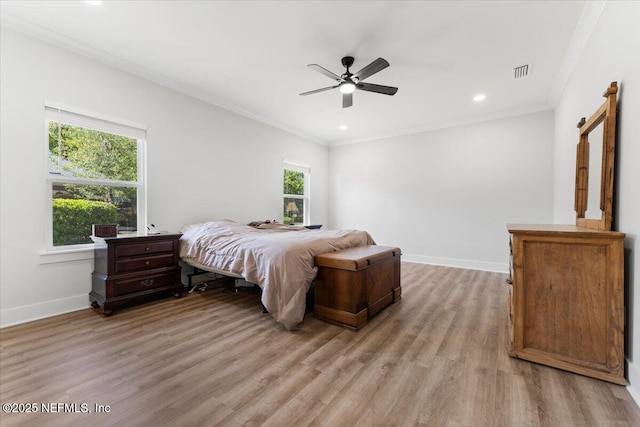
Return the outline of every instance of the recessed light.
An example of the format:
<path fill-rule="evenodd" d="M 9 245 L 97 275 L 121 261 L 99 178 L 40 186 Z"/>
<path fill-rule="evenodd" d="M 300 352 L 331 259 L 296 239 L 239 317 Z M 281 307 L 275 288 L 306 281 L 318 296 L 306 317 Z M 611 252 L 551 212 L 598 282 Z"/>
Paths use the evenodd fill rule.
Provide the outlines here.
<path fill-rule="evenodd" d="M 96 6 L 100 5 L 104 2 L 101 0 L 84 0 L 85 2 L 85 3 Z"/>
<path fill-rule="evenodd" d="M 343 125 L 345 124 L 339 126 L 340 131 L 341 130 L 346 130 L 348 128 L 347 125 Z"/>
<path fill-rule="evenodd" d="M 478 102 L 480 102 L 486 99 L 486 95 L 484 94 L 478 94 L 473 97 L 473 101 Z"/>

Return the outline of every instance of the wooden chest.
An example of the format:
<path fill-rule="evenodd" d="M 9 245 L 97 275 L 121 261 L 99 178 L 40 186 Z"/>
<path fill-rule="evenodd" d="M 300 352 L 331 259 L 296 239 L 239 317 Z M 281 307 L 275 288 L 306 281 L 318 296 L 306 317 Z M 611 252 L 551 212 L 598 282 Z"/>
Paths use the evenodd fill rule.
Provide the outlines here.
<path fill-rule="evenodd" d="M 179 239 L 182 234 L 157 234 L 97 239 L 95 246 L 95 269 L 92 275 L 92 290 L 89 295 L 91 303 L 95 309 L 102 305 L 104 315 L 111 315 L 116 307 L 134 298 L 157 293 L 170 293 L 176 297 L 180 297 L 183 287 L 180 280 L 181 269 L 178 263 L 179 255 Z"/>
<path fill-rule="evenodd" d="M 352 248 L 336 252 L 317 255 L 314 259 L 319 271 L 315 280 L 314 311 L 315 317 L 324 321 L 355 329 L 359 329 L 378 312 L 401 298 L 400 269 L 401 250 L 395 247 L 375 246 L 376 245 Z"/>

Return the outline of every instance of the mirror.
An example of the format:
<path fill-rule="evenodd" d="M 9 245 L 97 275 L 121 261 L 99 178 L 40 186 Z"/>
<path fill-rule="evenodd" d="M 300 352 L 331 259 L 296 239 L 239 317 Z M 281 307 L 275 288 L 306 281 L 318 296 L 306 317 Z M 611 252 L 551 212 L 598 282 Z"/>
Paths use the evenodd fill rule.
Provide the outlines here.
<path fill-rule="evenodd" d="M 589 159 L 587 205 L 587 209 L 585 213 L 585 218 L 589 219 L 600 220 L 602 215 L 601 199 L 602 179 L 602 170 L 598 166 L 602 164 L 603 156 L 603 125 L 601 121 L 588 135 Z"/>
<path fill-rule="evenodd" d="M 579 141 L 577 149 L 575 199 L 576 225 L 589 228 L 603 230 L 611 230 L 612 218 L 613 181 L 615 146 L 616 106 L 617 82 L 612 82 L 603 95 L 607 99 L 588 120 L 584 118 L 578 123 L 579 133 Z"/>

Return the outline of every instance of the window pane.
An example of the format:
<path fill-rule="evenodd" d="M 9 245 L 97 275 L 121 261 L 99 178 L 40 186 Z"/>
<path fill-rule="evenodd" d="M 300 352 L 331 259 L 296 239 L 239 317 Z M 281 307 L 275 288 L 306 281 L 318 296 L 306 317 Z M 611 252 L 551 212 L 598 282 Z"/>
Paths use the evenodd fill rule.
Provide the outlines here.
<path fill-rule="evenodd" d="M 304 199 L 284 198 L 284 199 L 284 205 L 283 218 L 285 224 L 303 224 L 304 220 Z"/>
<path fill-rule="evenodd" d="M 54 121 L 49 121 L 48 125 L 49 145 L 49 172 L 65 176 L 137 182 L 137 139 L 116 135 L 61 123 Z"/>
<path fill-rule="evenodd" d="M 53 205 L 53 245 L 58 246 L 91 243 L 92 224 L 118 224 L 119 234 L 128 233 L 137 231 L 137 187 L 116 187 L 100 185 L 89 185 L 53 183 L 52 191 Z"/>
<path fill-rule="evenodd" d="M 293 195 L 304 195 L 304 173 L 287 169 L 284 169 L 284 189 L 283 193 Z"/>

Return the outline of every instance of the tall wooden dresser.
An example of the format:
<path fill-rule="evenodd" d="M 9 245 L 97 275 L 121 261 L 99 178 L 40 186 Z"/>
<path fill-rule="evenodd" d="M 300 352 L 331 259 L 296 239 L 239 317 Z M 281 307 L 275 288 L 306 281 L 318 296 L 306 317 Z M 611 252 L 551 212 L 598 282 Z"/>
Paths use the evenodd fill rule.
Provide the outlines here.
<path fill-rule="evenodd" d="M 606 99 L 589 119 L 583 117 L 578 123 L 579 141 L 577 146 L 574 208 L 576 212 L 576 225 L 508 225 L 512 254 L 511 282 L 509 308 L 510 343 L 509 355 L 618 384 L 626 384 L 624 373 L 624 324 L 625 320 L 624 293 L 624 233 L 612 231 L 613 217 L 613 204 L 617 82 L 612 82 L 603 95 Z"/>
<path fill-rule="evenodd" d="M 524 224 L 507 226 L 511 236 L 512 256 L 512 282 L 509 305 L 510 341 L 509 355 L 615 383 L 626 385 L 624 374 L 624 334 L 623 233 L 597 230 L 571 225 L 537 225 Z"/>
<path fill-rule="evenodd" d="M 94 252 L 95 266 L 92 276 L 92 290 L 89 295 L 93 307 L 98 309 L 101 304 L 105 315 L 111 315 L 116 307 L 135 298 L 158 293 L 168 293 L 180 298 L 183 288 L 181 281 L 181 268 L 179 264 L 179 239 L 182 234 L 158 234 L 96 239 Z"/>

